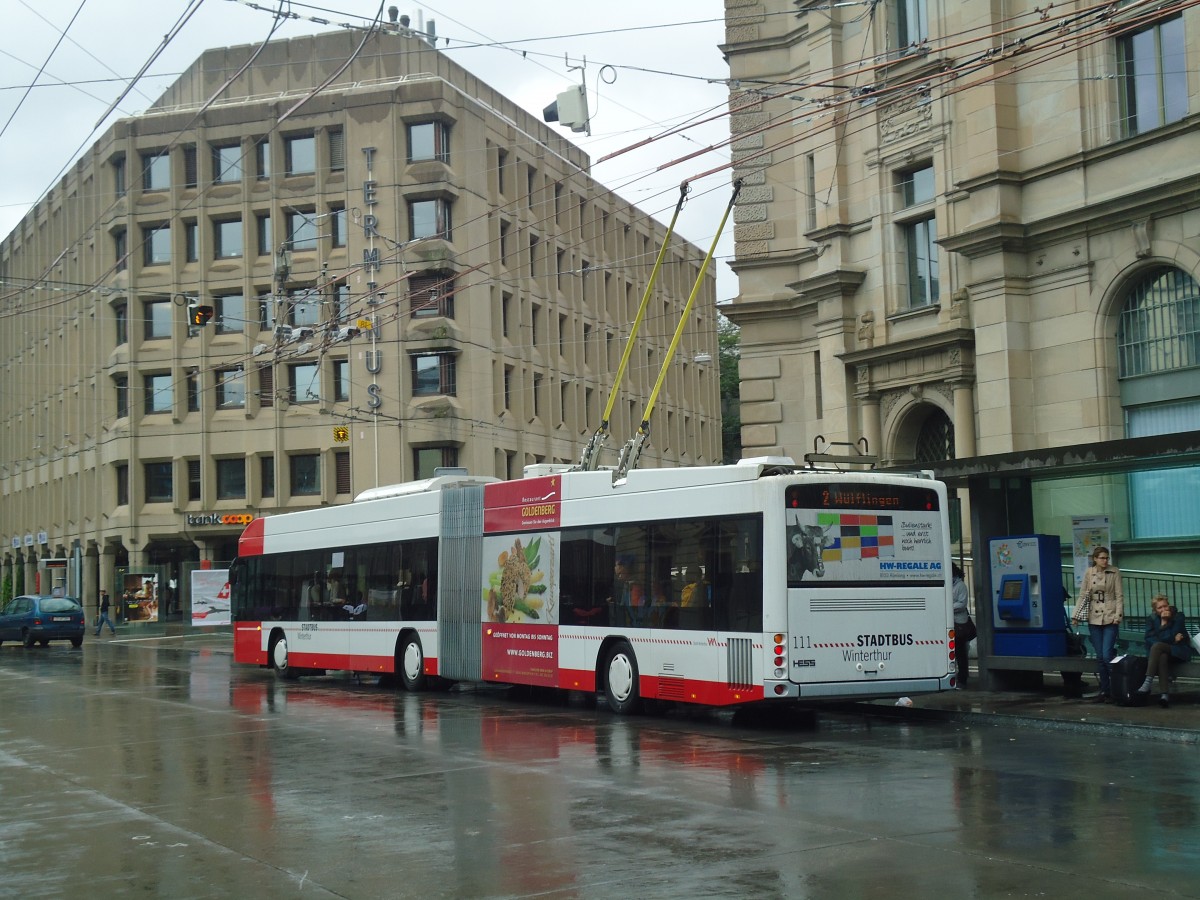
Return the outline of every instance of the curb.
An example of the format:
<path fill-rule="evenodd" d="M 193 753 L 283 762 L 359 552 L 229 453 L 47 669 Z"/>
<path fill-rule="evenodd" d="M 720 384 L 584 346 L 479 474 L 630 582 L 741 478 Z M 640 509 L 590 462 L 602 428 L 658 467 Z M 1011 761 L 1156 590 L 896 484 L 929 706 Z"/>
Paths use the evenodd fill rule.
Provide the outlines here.
<path fill-rule="evenodd" d="M 1154 726 L 1081 720 L 1077 721 L 1004 713 L 913 707 L 884 706 L 867 703 L 847 704 L 845 708 L 860 714 L 901 720 L 948 721 L 993 727 L 1016 727 L 1044 731 L 1055 731 L 1149 740 L 1166 741 L 1183 744 L 1200 745 L 1200 731 Z"/>

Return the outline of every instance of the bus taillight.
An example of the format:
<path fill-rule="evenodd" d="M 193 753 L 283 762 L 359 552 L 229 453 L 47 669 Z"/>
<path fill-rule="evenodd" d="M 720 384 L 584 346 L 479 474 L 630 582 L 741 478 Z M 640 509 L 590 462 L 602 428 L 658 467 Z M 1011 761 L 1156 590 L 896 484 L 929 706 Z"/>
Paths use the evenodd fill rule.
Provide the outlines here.
<path fill-rule="evenodd" d="M 774 673 L 776 678 L 783 678 L 786 674 L 785 664 L 786 644 L 786 635 L 779 633 L 773 634 L 774 650 L 774 664 L 776 668 Z"/>

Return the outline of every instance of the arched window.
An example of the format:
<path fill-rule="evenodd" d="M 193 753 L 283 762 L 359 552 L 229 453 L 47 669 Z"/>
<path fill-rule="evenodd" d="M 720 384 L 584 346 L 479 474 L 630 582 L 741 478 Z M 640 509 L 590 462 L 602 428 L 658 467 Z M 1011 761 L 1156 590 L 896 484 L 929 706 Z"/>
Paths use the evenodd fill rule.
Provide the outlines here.
<path fill-rule="evenodd" d="M 934 407 L 922 423 L 916 439 L 914 461 L 918 464 L 925 464 L 955 458 L 954 431 L 953 425 L 948 416 L 940 409 Z"/>
<path fill-rule="evenodd" d="M 1147 273 L 1132 287 L 1120 311 L 1117 336 L 1118 376 L 1127 438 L 1200 430 L 1200 285 L 1187 273 L 1172 267 L 1159 267 Z M 1129 481 L 1132 537 L 1145 538 L 1200 535 L 1200 512 L 1194 501 L 1200 483 L 1200 466 L 1131 474 Z"/>

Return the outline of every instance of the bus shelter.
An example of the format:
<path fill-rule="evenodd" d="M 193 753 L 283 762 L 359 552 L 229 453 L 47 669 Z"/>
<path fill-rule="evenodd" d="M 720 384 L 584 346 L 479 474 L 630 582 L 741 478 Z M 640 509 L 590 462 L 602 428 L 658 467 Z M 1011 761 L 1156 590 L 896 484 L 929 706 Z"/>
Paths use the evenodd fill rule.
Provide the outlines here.
<path fill-rule="evenodd" d="M 1061 551 L 1060 573 L 1068 615 L 1075 602 L 1077 522 L 1090 519 L 1105 522 L 1115 565 L 1122 571 L 1126 609 L 1118 649 L 1141 653 L 1145 619 L 1153 596 L 1163 592 L 1187 617 L 1192 634 L 1200 629 L 1200 430 L 1032 451 L 949 460 L 933 469 L 968 504 L 972 552 L 964 558 L 978 630 L 976 653 L 981 687 L 991 690 L 1039 681 L 1046 672 L 1062 672 L 1068 687 L 1079 686 L 1080 673 L 1095 671 L 1095 652 L 1087 638 L 1086 624 L 1073 630 L 1084 638 L 1067 641 L 1076 652 L 1061 656 L 1019 656 L 995 653 L 996 600 L 988 549 L 993 538 L 1042 534 L 1059 536 Z"/>

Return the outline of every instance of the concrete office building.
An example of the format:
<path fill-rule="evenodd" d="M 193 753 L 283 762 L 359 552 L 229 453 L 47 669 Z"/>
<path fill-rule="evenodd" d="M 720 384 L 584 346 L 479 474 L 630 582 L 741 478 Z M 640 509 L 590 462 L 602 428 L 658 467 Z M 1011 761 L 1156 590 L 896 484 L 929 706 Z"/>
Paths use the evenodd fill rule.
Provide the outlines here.
<path fill-rule="evenodd" d="M 0 523 L 4 576 L 31 589 L 45 559 L 78 559 L 85 597 L 131 572 L 153 573 L 165 584 L 204 560 L 231 560 L 241 528 L 252 517 L 347 501 L 368 487 L 426 477 L 438 466 L 462 466 L 475 473 L 518 478 L 526 464 L 573 462 L 597 425 L 665 228 L 591 179 L 586 154 L 402 27 L 394 26 L 357 49 L 363 33 L 340 32 L 276 42 L 207 51 L 142 115 L 117 121 L 55 184 L 0 246 L 0 366 Z M 714 280 L 705 280 L 654 416 L 644 466 L 711 463 L 721 460 Z M 608 463 L 635 428 L 705 253 L 679 238 L 673 239 L 613 417 Z"/>
<path fill-rule="evenodd" d="M 904 0 L 831 6 L 820 0 L 726 0 L 735 172 L 745 183 L 734 218 L 740 294 L 726 312 L 742 329 L 741 408 L 744 454 L 803 454 L 817 439 L 866 442 L 885 464 L 900 465 L 1200 430 L 1200 10 L 1190 3 L 1055 4 Z M 1053 515 L 1101 511 L 1114 516 L 1114 539 L 1142 541 L 1200 535 L 1200 470 L 1194 468 L 1080 485 L 1073 500 L 1060 491 Z"/>

